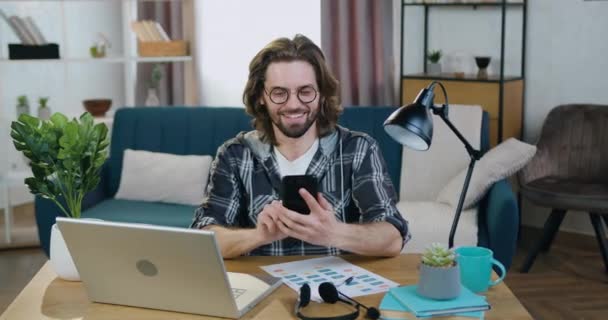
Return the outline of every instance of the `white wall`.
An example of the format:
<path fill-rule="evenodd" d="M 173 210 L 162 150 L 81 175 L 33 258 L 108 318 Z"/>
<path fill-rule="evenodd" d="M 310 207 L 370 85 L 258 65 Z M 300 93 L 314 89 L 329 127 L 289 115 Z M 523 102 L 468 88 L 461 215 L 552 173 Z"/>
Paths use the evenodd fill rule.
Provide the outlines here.
<path fill-rule="evenodd" d="M 256 53 L 272 40 L 279 37 L 287 37 L 291 38 L 298 33 L 304 34 L 320 46 L 321 42 L 321 27 L 320 0 L 258 0 L 254 1 L 238 0 L 208 1 L 197 3 L 200 12 L 198 25 L 200 30 L 197 36 L 200 44 L 197 55 L 198 61 L 202 76 L 201 81 L 200 100 L 203 106 L 242 106 L 242 94 L 247 79 L 249 63 Z"/>
<path fill-rule="evenodd" d="M 608 81 L 605 76 L 608 72 L 608 1 L 556 0 L 529 0 L 529 16 L 526 69 L 525 128 L 525 140 L 536 143 L 545 117 L 552 108 L 560 104 L 569 103 L 598 103 L 608 105 Z M 566 215 L 561 229 L 590 234 L 594 234 L 587 214 L 570 213 Z M 522 214 L 524 224 L 529 225 L 542 226 L 550 210 L 536 207 L 524 201 Z"/>

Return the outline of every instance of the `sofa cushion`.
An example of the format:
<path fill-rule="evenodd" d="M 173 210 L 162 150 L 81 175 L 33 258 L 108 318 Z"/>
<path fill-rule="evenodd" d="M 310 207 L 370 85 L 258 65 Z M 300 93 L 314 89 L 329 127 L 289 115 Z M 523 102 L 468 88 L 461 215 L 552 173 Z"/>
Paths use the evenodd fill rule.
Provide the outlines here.
<path fill-rule="evenodd" d="M 463 168 L 467 165 L 470 159 L 463 144 L 442 120 L 437 116 L 433 116 L 433 138 L 430 148 L 426 151 L 416 151 L 403 146 L 401 178 L 400 183 L 400 201 L 435 201 L 438 194 L 445 184 Z M 480 106 L 451 105 L 449 111 L 449 119 L 475 149 L 479 149 L 482 126 L 482 118 L 483 112 Z"/>
<path fill-rule="evenodd" d="M 536 151 L 536 147 L 513 138 L 509 138 L 486 153 L 477 163 L 472 174 L 468 190 L 462 208 L 467 209 L 477 205 L 477 202 L 484 196 L 487 191 L 495 182 L 509 177 L 521 169 L 534 155 Z M 468 168 L 468 164 L 462 167 L 460 172 L 456 175 L 446 184 L 437 197 L 437 201 L 456 207 L 458 203 Z"/>
<path fill-rule="evenodd" d="M 127 149 L 124 153 L 122 172 L 118 191 L 115 196 L 116 199 L 172 203 L 195 206 L 201 205 L 203 199 L 204 191 L 207 183 L 212 157 L 199 155 L 179 155 L 138 150 Z"/>
<path fill-rule="evenodd" d="M 412 238 L 403 248 L 402 253 L 421 253 L 432 243 L 436 242 L 447 244 L 455 210 L 454 208 L 445 204 L 436 202 L 406 201 L 401 201 L 397 203 L 397 207 L 401 213 L 408 220 L 409 228 L 412 233 Z M 463 210 L 459 221 L 454 240 L 454 246 L 475 246 L 478 242 L 477 208 L 467 210 Z"/>
<path fill-rule="evenodd" d="M 195 207 L 186 205 L 172 204 L 154 202 L 134 201 L 128 200 L 111 199 L 103 201 L 82 213 L 82 218 L 94 218 L 111 221 L 120 222 L 143 223 L 166 226 L 181 227 L 188 228 L 192 221 Z"/>
<path fill-rule="evenodd" d="M 121 108 L 116 112 L 113 128 L 109 163 L 109 181 L 106 192 L 110 196 L 114 196 L 118 188 L 122 170 L 123 156 L 125 149 L 143 150 L 181 155 L 215 155 L 220 145 L 240 132 L 252 130 L 251 117 L 246 114 L 243 108 L 217 107 L 158 107 L 156 108 Z"/>

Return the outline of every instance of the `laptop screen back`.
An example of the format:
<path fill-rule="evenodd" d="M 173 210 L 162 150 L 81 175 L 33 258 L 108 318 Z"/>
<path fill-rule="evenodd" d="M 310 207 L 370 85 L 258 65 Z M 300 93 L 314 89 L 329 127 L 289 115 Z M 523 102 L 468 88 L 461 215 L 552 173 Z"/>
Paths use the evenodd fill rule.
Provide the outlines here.
<path fill-rule="evenodd" d="M 221 255 L 212 232 L 208 231 L 146 225 L 89 220 L 57 218 L 57 224 L 62 233 L 90 299 L 96 302 L 108 303 L 182 312 L 235 318 L 239 315 L 227 277 Z"/>

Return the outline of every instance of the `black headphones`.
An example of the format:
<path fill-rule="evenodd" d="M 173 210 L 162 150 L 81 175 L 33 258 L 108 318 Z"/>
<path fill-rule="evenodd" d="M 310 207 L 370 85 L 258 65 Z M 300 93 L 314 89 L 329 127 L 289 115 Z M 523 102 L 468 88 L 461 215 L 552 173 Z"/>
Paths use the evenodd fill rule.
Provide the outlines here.
<path fill-rule="evenodd" d="M 307 306 L 309 304 L 311 296 L 311 291 L 310 286 L 306 283 L 301 286 L 300 290 L 300 294 L 295 306 L 295 313 L 298 318 L 302 320 L 355 320 L 359 315 L 361 306 L 367 310 L 365 318 L 375 320 L 380 318 L 380 312 L 374 307 L 369 308 L 363 305 L 351 298 L 339 292 L 332 282 L 322 282 L 318 289 L 319 293 L 324 302 L 333 304 L 339 301 L 352 306 L 353 306 L 357 309 L 353 312 L 348 314 L 328 317 L 309 317 L 301 314 L 300 309 Z M 341 295 L 347 299 L 340 298 L 340 295 Z"/>

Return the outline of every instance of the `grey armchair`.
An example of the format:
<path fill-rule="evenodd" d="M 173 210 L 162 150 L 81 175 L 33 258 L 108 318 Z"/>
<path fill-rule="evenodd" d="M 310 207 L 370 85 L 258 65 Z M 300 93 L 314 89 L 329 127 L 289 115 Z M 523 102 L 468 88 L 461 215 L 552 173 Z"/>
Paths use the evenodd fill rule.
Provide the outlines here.
<path fill-rule="evenodd" d="M 528 272 L 539 252 L 549 250 L 555 236 L 567 212 L 583 211 L 588 213 L 602 254 L 606 270 L 608 272 L 608 245 L 602 219 L 608 226 L 608 173 L 608 105 L 571 104 L 556 107 L 548 115 L 543 125 L 535 156 L 519 174 L 522 195 L 536 205 L 552 208 L 552 212 L 545 223 L 542 236 L 529 253 L 521 269 L 522 273 Z"/>

